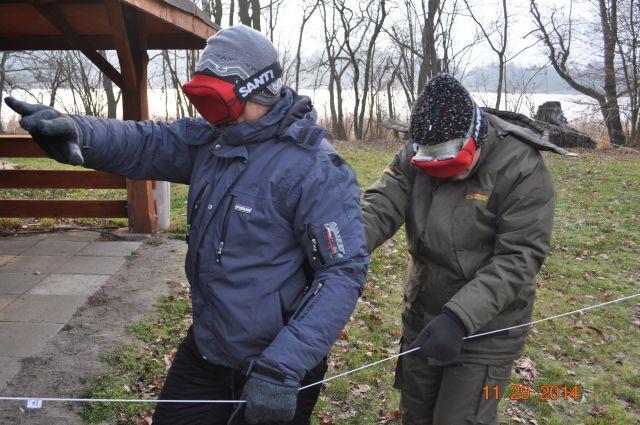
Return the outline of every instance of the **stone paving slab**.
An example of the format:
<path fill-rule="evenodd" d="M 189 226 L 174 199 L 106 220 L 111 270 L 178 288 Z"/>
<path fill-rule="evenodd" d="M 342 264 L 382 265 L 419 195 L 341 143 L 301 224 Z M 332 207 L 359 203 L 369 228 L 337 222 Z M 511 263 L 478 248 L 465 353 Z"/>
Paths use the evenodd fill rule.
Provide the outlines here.
<path fill-rule="evenodd" d="M 15 300 L 18 296 L 19 295 L 0 295 L 0 311 L 1 311 Z"/>
<path fill-rule="evenodd" d="M 53 272 L 64 264 L 71 257 L 53 256 L 25 256 L 19 255 L 2 266 L 0 266 L 0 277 L 2 273 L 37 273 L 44 274 Z"/>
<path fill-rule="evenodd" d="M 20 254 L 26 256 L 70 256 L 77 253 L 90 243 L 89 241 L 73 241 L 61 239 L 53 239 L 47 238 L 39 242 L 35 245 Z"/>
<path fill-rule="evenodd" d="M 100 232 L 92 231 L 86 231 L 79 230 L 75 231 L 64 231 L 47 234 L 48 239 L 64 240 L 75 241 L 94 241 L 100 238 L 101 234 Z"/>
<path fill-rule="evenodd" d="M 50 338 L 51 338 L 62 328 L 63 324 L 51 323 L 6 322 L 0 322 L 0 356 L 24 357 L 34 355 L 41 351 Z"/>
<path fill-rule="evenodd" d="M 48 234 L 41 234 L 0 239 L 0 390 L 5 389 L 7 381 L 11 380 L 21 368 L 21 360 L 25 357 L 37 355 L 86 301 L 93 294 L 126 262 L 126 258 L 140 246 L 141 242 L 99 242 L 100 233 L 89 231 L 73 231 Z"/>
<path fill-rule="evenodd" d="M 31 235 L 29 236 L 24 236 L 8 238 L 0 238 L 0 255 L 18 255 L 39 242 L 44 239 L 44 235 Z"/>
<path fill-rule="evenodd" d="M 14 357 L 0 356 L 0 391 L 6 387 L 7 382 L 11 380 L 20 369 L 21 366 L 19 358 Z"/>
<path fill-rule="evenodd" d="M 109 279 L 109 275 L 64 274 L 51 274 L 40 283 L 31 289 L 27 294 L 34 295 L 76 295 L 91 296 Z"/>
<path fill-rule="evenodd" d="M 122 241 L 110 242 L 104 241 L 106 242 L 95 242 L 91 243 L 82 249 L 77 255 L 82 256 L 128 256 L 140 246 L 142 242 L 124 242 Z"/>
<path fill-rule="evenodd" d="M 6 307 L 0 313 L 0 322 L 23 322 L 38 323 L 42 322 L 63 324 L 67 322 L 73 315 L 85 302 L 88 297 L 83 295 L 23 295 Z"/>
<path fill-rule="evenodd" d="M 31 289 L 44 279 L 48 275 L 38 275 L 31 273 L 0 273 L 0 295 L 5 295 L 16 294 L 20 295 L 25 293 Z"/>
<path fill-rule="evenodd" d="M 75 256 L 68 261 L 56 270 L 55 273 L 62 274 L 114 274 L 126 261 L 124 257 Z"/>

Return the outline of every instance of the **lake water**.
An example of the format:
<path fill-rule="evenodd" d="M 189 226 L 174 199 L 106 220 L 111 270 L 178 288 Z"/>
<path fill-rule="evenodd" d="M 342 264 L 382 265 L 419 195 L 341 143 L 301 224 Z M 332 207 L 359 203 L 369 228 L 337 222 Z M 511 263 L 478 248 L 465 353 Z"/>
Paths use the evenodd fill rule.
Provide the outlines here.
<path fill-rule="evenodd" d="M 601 122 L 601 117 L 594 101 L 583 95 L 562 93 L 532 93 L 523 95 L 507 95 L 507 109 L 502 101 L 501 108 L 522 113 L 528 116 L 534 114 L 538 106 L 547 101 L 560 101 L 565 115 L 569 121 L 576 120 L 591 122 Z M 154 119 L 163 119 L 176 116 L 176 97 L 174 91 L 165 92 L 159 89 L 151 89 L 149 93 L 149 114 Z M 324 89 L 318 90 L 308 90 L 302 89 L 299 93 L 311 97 L 320 117 L 326 117 L 330 115 L 328 91 Z M 78 99 L 74 100 L 70 90 L 60 90 L 55 104 L 58 109 L 72 113 L 79 113 L 83 111 L 81 107 L 73 105 L 82 105 Z M 33 90 L 29 93 L 19 90 L 15 90 L 10 94 L 19 99 L 31 102 L 48 103 L 49 93 L 44 90 Z M 402 91 L 393 92 L 395 110 L 400 121 L 407 121 L 409 109 Z M 495 102 L 495 93 L 481 92 L 473 92 L 472 95 L 479 105 L 493 107 Z M 343 95 L 343 110 L 346 116 L 352 114 L 355 97 L 352 90 L 344 90 Z M 0 118 L 4 124 L 16 119 L 16 115 L 4 104 Z M 386 93 L 381 93 L 378 100 L 385 110 L 387 104 Z M 105 105 L 105 99 L 104 92 L 96 91 L 94 95 Z M 121 105 L 119 105 L 119 118 L 121 115 Z M 2 93 L 3 98 L 8 93 Z"/>

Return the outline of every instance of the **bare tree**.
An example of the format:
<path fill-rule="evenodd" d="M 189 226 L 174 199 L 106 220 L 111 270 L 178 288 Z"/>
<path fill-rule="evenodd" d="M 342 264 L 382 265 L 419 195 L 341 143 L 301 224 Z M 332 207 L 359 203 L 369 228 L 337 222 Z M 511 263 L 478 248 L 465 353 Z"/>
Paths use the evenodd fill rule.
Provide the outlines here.
<path fill-rule="evenodd" d="M 328 11 L 326 2 L 322 0 L 320 12 L 323 24 L 323 37 L 325 45 L 326 63 L 328 70 L 328 81 L 327 85 L 329 94 L 329 103 L 331 118 L 331 128 L 333 137 L 339 139 L 347 139 L 347 134 L 344 120 L 343 105 L 343 95 L 342 78 L 347 69 L 343 59 L 339 56 L 344 49 L 344 41 L 340 42 L 337 35 L 336 12 L 334 8 Z M 324 66 L 325 62 L 321 60 L 318 66 Z"/>
<path fill-rule="evenodd" d="M 496 19 L 487 25 L 484 25 L 477 17 L 468 1 L 464 0 L 467 9 L 474 22 L 491 49 L 498 56 L 498 83 L 496 91 L 496 95 L 495 110 L 500 108 L 503 86 L 506 91 L 506 76 L 505 71 L 506 59 L 505 54 L 507 49 L 508 39 L 508 22 L 509 16 L 507 8 L 507 0 L 501 0 L 501 14 L 498 14 Z M 497 39 L 494 39 L 494 34 L 498 35 Z"/>
<path fill-rule="evenodd" d="M 249 26 L 257 30 L 257 31 L 261 31 L 261 9 L 259 0 L 237 0 L 238 6 L 238 13 L 241 23 L 245 25 Z"/>
<path fill-rule="evenodd" d="M 597 9 L 599 21 L 597 28 L 602 34 L 602 66 L 600 74 L 604 88 L 600 90 L 594 86 L 581 82 L 575 67 L 570 67 L 569 60 L 571 53 L 572 34 L 573 28 L 572 1 L 569 5 L 569 10 L 562 13 L 563 19 L 557 16 L 558 9 L 553 10 L 546 23 L 535 0 L 530 0 L 530 11 L 541 39 L 546 46 L 551 64 L 560 77 L 568 83 L 572 88 L 593 99 L 597 102 L 605 122 L 610 142 L 615 144 L 624 145 L 626 141 L 621 121 L 618 100 L 616 71 L 615 67 L 616 43 L 618 30 L 617 21 L 617 0 L 597 0 Z"/>
<path fill-rule="evenodd" d="M 394 43 L 397 57 L 397 71 L 395 81 L 403 92 L 408 105 L 413 104 L 417 96 L 430 77 L 440 72 L 446 72 L 460 78 L 464 76 L 471 59 L 470 51 L 479 43 L 482 36 L 478 35 L 470 41 L 463 44 L 456 42 L 454 27 L 456 20 L 461 14 L 461 2 L 457 0 L 451 0 L 425 3 L 420 1 L 421 10 L 416 9 L 417 2 L 409 0 L 403 0 L 400 17 L 398 23 L 391 25 L 390 29 L 385 27 L 384 31 Z"/>
<path fill-rule="evenodd" d="M 627 132 L 628 136 L 628 143 L 631 145 L 640 145 L 640 68 L 639 63 L 640 35 L 640 12 L 636 0 L 622 0 L 619 5 L 619 27 L 617 37 L 617 48 L 622 66 L 622 74 L 621 78 L 624 88 L 622 95 L 628 96 L 629 100 L 629 110 L 626 117 L 628 128 Z"/>
<path fill-rule="evenodd" d="M 101 116 L 105 106 L 101 98 L 99 89 L 102 84 L 102 74 L 87 58 L 77 51 L 69 51 L 66 57 L 66 66 L 65 71 L 67 81 L 71 90 L 73 102 L 72 112 L 82 112 L 87 115 Z M 78 98 L 82 108 L 81 110 L 78 104 Z M 69 107 L 65 106 L 65 110 L 69 111 Z"/>
<path fill-rule="evenodd" d="M 422 2 L 423 11 L 425 16 L 425 21 L 422 30 L 421 44 L 422 50 L 422 60 L 420 64 L 420 68 L 418 80 L 418 92 L 421 92 L 428 80 L 433 76 L 441 72 L 441 64 L 438 58 L 436 43 L 437 19 L 439 15 L 440 5 L 440 0 L 428 0 L 428 5 L 426 10 L 424 10 L 424 2 Z"/>
<path fill-rule="evenodd" d="M 298 39 L 296 51 L 295 64 L 295 90 L 298 91 L 299 89 L 300 74 L 301 64 L 301 50 L 305 28 L 306 25 L 311 18 L 318 7 L 320 1 L 316 0 L 313 0 L 309 3 L 305 1 L 303 4 L 303 10 L 302 17 Z"/>
<path fill-rule="evenodd" d="M 357 13 L 347 5 L 346 0 L 334 0 L 333 5 L 339 16 L 342 30 L 342 37 L 344 41 L 344 50 L 349 62 L 352 79 L 352 87 L 354 91 L 353 128 L 356 139 L 362 139 L 364 134 L 364 118 L 368 93 L 370 89 L 371 67 L 375 50 L 375 44 L 387 15 L 386 4 L 384 0 L 376 2 L 373 0 L 360 4 L 360 9 Z M 361 49 L 366 43 L 366 51 L 364 59 L 364 68 L 362 68 Z M 377 12 L 373 16 L 369 11 L 375 3 Z M 362 81 L 362 93 L 360 85 Z"/>
<path fill-rule="evenodd" d="M 372 84 L 373 76 L 373 68 L 374 58 L 376 51 L 376 42 L 386 19 L 387 15 L 386 5 L 384 0 L 380 0 L 375 15 L 371 15 L 368 7 L 364 9 L 366 11 L 367 19 L 371 21 L 373 26 L 373 30 L 368 43 L 365 60 L 363 90 L 363 101 L 361 105 L 359 114 L 356 118 L 354 115 L 354 121 L 358 123 L 357 127 L 360 131 L 359 135 L 356 131 L 356 137 L 360 139 L 364 137 L 364 117 L 365 113 L 367 96 Z M 381 72 L 378 87 L 378 92 L 381 85 L 382 78 L 386 73 L 388 69 L 385 65 L 383 71 Z M 370 103 L 372 109 L 375 96 L 372 96 Z"/>
<path fill-rule="evenodd" d="M 7 86 L 7 63 L 11 53 L 3 51 L 4 52 L 0 52 L 0 97 L 4 97 L 4 92 Z M 2 116 L 1 112 L 2 112 L 3 103 L 0 98 L 0 134 L 4 131 L 3 123 L 1 118 Z"/>
<path fill-rule="evenodd" d="M 223 9 L 222 0 L 202 0 L 202 9 L 216 24 L 221 25 L 223 14 Z M 233 1 L 230 2 L 233 3 Z"/>
<path fill-rule="evenodd" d="M 267 25 L 267 34 L 272 42 L 274 42 L 274 36 L 276 29 L 281 6 L 284 0 L 269 0 L 269 3 L 264 7 L 267 11 L 267 17 L 266 15 Z"/>
<path fill-rule="evenodd" d="M 116 118 L 117 114 L 117 105 L 121 95 L 121 91 L 119 89 L 117 95 L 116 95 L 113 83 L 106 75 L 102 74 L 101 76 L 103 91 L 104 89 L 107 105 L 107 118 Z M 106 58 L 106 51 L 99 51 L 100 54 Z"/>

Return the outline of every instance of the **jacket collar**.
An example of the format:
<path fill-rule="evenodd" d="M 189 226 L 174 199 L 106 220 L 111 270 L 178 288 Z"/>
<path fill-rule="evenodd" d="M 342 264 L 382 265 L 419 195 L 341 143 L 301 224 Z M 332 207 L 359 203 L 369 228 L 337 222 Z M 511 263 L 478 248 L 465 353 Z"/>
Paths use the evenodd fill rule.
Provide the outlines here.
<path fill-rule="evenodd" d="M 246 153 L 246 149 L 237 149 L 253 143 L 257 143 L 276 138 L 293 142 L 307 148 L 316 148 L 324 136 L 324 129 L 316 125 L 317 116 L 310 99 L 306 96 L 300 96 L 291 89 L 285 88 L 282 93 L 282 97 L 270 110 L 265 116 L 258 120 L 229 125 L 220 129 L 220 134 L 211 149 L 214 154 L 221 157 L 232 156 L 239 156 L 238 153 Z M 215 147 L 221 145 L 220 149 Z"/>

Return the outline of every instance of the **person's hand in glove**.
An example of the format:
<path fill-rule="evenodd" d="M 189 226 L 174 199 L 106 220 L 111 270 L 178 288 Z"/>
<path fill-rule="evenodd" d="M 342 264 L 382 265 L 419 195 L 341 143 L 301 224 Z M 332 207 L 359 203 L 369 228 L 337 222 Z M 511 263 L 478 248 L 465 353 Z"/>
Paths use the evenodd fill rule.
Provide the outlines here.
<path fill-rule="evenodd" d="M 281 384 L 276 384 L 263 379 L 259 375 L 251 374 L 244 387 L 242 397 L 246 402 L 245 419 L 249 424 L 253 424 L 277 422 L 288 422 L 292 420 L 295 414 L 298 394 L 298 388 L 292 386 Z"/>
<path fill-rule="evenodd" d="M 19 101 L 12 97 L 6 97 L 5 102 L 9 107 L 22 116 L 19 122 L 20 126 L 30 133 L 35 142 L 42 148 L 49 157 L 63 163 L 74 165 L 82 165 L 84 161 L 80 148 L 82 134 L 80 130 L 70 117 L 50 107 L 39 104 L 31 104 Z"/>
<path fill-rule="evenodd" d="M 466 336 L 466 328 L 462 322 L 456 314 L 448 310 L 444 310 L 444 312 L 435 317 L 430 323 L 426 325 L 409 348 L 410 349 L 420 347 L 417 353 L 425 357 L 435 359 L 444 362 L 452 361 L 456 357 L 460 351 L 463 343 L 463 337 Z"/>

